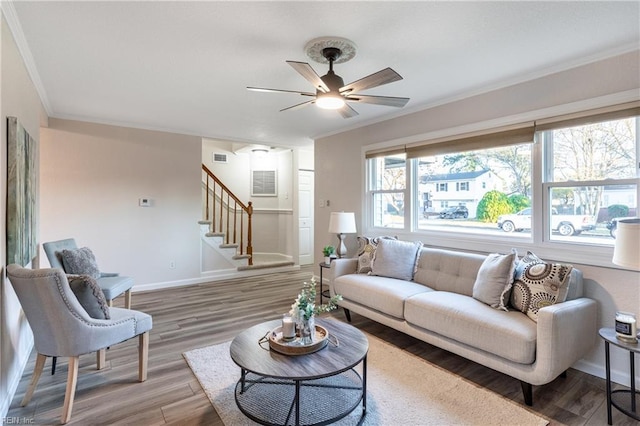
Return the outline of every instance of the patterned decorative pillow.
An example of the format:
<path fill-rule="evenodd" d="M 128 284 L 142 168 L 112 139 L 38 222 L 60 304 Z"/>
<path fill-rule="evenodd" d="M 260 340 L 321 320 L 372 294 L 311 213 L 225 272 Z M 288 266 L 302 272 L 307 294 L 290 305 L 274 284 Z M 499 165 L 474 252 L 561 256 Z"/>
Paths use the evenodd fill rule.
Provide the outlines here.
<path fill-rule="evenodd" d="M 482 264 L 478 272 L 473 288 L 472 297 L 497 309 L 507 310 L 506 306 L 509 301 L 509 297 L 514 279 L 514 274 L 518 259 L 516 250 L 513 248 L 511 254 L 504 255 L 496 253 L 489 254 Z"/>
<path fill-rule="evenodd" d="M 387 236 L 381 236 L 370 238 L 371 237 L 358 236 L 357 238 L 359 246 L 358 251 L 358 260 L 357 273 L 367 273 L 371 272 L 371 267 L 376 248 L 380 240 L 383 239 L 397 240 L 397 237 Z"/>
<path fill-rule="evenodd" d="M 107 301 L 102 290 L 94 278 L 87 275 L 67 275 L 69 285 L 82 307 L 86 310 L 90 317 L 97 319 L 110 319 L 110 313 Z"/>
<path fill-rule="evenodd" d="M 539 309 L 548 306 L 565 301 L 569 290 L 570 274 L 573 268 L 571 265 L 546 263 L 531 252 L 527 252 L 526 256 L 521 259 L 516 267 L 515 278 L 509 303 L 515 308 L 526 314 L 530 318 L 537 322 Z"/>
<path fill-rule="evenodd" d="M 96 279 L 100 277 L 100 272 L 96 262 L 95 256 L 89 248 L 84 247 L 79 249 L 69 250 L 62 250 L 62 257 L 64 270 L 67 274 L 88 275 Z"/>

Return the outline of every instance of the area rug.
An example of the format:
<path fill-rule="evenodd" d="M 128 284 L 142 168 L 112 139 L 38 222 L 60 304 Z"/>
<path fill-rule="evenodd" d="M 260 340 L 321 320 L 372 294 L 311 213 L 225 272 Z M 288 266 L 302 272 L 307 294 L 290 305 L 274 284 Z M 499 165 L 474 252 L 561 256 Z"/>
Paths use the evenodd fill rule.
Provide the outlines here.
<path fill-rule="evenodd" d="M 416 356 L 401 350 L 371 335 L 367 335 L 370 344 L 367 361 L 367 412 L 362 425 L 548 425 L 546 420 L 505 398 L 475 385 Z M 183 355 L 226 426 L 251 425 L 256 424 L 241 413 L 235 404 L 234 389 L 240 375 L 240 369 L 231 359 L 229 353 L 230 342 L 185 352 Z M 350 415 L 340 420 L 337 425 L 346 426 L 359 424 L 362 411 L 358 406 Z"/>

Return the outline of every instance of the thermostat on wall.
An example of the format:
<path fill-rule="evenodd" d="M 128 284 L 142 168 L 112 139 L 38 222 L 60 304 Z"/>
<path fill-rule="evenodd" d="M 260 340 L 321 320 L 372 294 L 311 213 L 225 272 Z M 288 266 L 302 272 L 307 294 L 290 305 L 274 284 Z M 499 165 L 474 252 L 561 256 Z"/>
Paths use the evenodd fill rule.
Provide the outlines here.
<path fill-rule="evenodd" d="M 139 201 L 139 206 L 144 207 L 150 207 L 151 205 L 152 200 L 148 198 L 140 198 Z"/>

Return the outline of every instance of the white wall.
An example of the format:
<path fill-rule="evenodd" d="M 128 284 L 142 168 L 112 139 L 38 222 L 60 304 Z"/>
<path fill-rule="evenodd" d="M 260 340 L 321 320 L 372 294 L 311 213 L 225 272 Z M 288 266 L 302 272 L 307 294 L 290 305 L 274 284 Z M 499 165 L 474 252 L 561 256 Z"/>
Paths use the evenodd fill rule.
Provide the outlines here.
<path fill-rule="evenodd" d="M 0 227 L 2 234 L 6 237 L 6 190 L 7 116 L 15 116 L 38 145 L 40 137 L 39 128 L 41 120 L 46 123 L 46 115 L 41 117 L 42 106 L 34 86 L 30 79 L 3 14 L 0 23 L 0 136 L 1 143 L 0 152 L 0 187 L 2 191 L 0 198 Z M 2 237 L 0 241 L 0 263 L 3 272 L 0 277 L 0 419 L 5 417 L 12 396 L 19 381 L 33 343 L 32 335 L 11 285 L 6 280 L 4 269 L 6 265 L 6 238 Z"/>
<path fill-rule="evenodd" d="M 640 98 L 640 52 L 636 51 L 553 74 L 527 82 L 436 106 L 425 110 L 320 139 L 315 141 L 316 200 L 323 199 L 331 200 L 331 207 L 320 208 L 316 201 L 315 216 L 315 251 L 319 253 L 323 245 L 335 242 L 335 237 L 327 233 L 330 212 L 343 210 L 356 212 L 359 233 L 367 233 L 363 230 L 364 182 L 364 146 L 373 145 L 379 146 L 419 141 L 427 134 L 463 133 L 466 128 L 489 126 L 505 118 L 532 117 L 539 111 L 549 114 L 565 112 L 572 108 L 594 105 L 607 99 Z M 599 302 L 599 327 L 612 327 L 615 310 L 619 309 L 640 313 L 640 273 L 604 267 L 588 266 L 572 262 L 583 271 L 586 281 L 586 294 Z M 598 338 L 598 344 L 576 367 L 604 377 L 604 346 Z M 614 350 L 612 363 L 615 378 L 628 384 L 628 355 Z M 566 261 L 567 252 L 540 253 L 551 260 Z M 357 248 L 355 235 L 349 235 L 346 242 L 352 257 Z M 509 249 L 498 245 L 484 244 L 482 251 L 496 251 Z M 412 235 L 394 231 L 401 239 L 412 240 Z M 426 244 L 434 243 L 421 237 Z"/>
<path fill-rule="evenodd" d="M 200 239 L 198 222 L 201 210 L 201 141 L 198 137 L 57 119 L 50 119 L 48 128 L 43 128 L 41 135 L 41 238 L 43 242 L 72 237 L 76 239 L 77 245 L 90 247 L 95 254 L 100 270 L 119 272 L 133 277 L 137 286 L 152 283 L 161 283 L 192 279 L 200 274 Z M 151 199 L 151 207 L 140 207 L 138 201 L 142 197 Z M 175 269 L 168 268 L 171 261 L 175 262 Z M 45 266 L 49 263 L 44 259 L 41 264 Z"/>

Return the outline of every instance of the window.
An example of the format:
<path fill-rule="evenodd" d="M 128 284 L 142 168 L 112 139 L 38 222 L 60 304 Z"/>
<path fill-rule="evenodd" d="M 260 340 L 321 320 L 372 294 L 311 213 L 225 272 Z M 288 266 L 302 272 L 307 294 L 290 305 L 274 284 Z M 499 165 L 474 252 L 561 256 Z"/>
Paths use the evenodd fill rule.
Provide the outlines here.
<path fill-rule="evenodd" d="M 369 160 L 369 177 L 370 201 L 372 216 L 372 222 L 375 227 L 396 228 L 404 228 L 404 206 L 406 183 L 406 160 L 404 154 L 373 158 Z"/>
<path fill-rule="evenodd" d="M 544 188 L 549 207 L 558 211 L 559 215 L 551 215 L 550 223 L 546 237 L 552 240 L 580 242 L 587 242 L 595 244 L 614 244 L 605 225 L 612 219 L 622 216 L 637 216 L 637 201 L 638 185 L 634 179 L 637 175 L 636 155 L 638 140 L 638 118 L 630 117 L 544 131 L 539 136 L 544 143 L 546 171 Z"/>
<path fill-rule="evenodd" d="M 371 185 L 377 181 L 369 180 L 370 195 L 366 209 L 375 211 L 368 223 L 368 227 L 396 227 L 400 237 L 418 239 L 421 232 L 427 235 L 432 244 L 472 250 L 503 250 L 507 247 L 536 250 L 542 255 L 552 256 L 560 250 L 567 261 L 611 265 L 611 252 L 601 248 L 613 246 L 613 218 L 639 215 L 637 204 L 640 197 L 640 118 L 640 101 L 596 110 L 545 119 L 505 128 L 408 144 L 380 158 L 369 158 L 370 179 L 391 171 L 395 167 L 402 178 L 397 185 Z M 581 246 L 574 249 L 567 245 Z"/>
<path fill-rule="evenodd" d="M 419 194 L 433 194 L 432 201 L 440 206 L 440 210 L 424 210 L 418 214 L 417 228 L 422 230 L 437 229 L 456 229 L 474 233 L 497 234 L 499 229 L 496 224 L 499 214 L 515 212 L 531 204 L 531 143 L 476 151 L 458 152 L 434 157 L 429 163 L 424 163 L 422 158 L 417 159 L 418 164 L 425 164 L 418 167 L 417 189 Z M 455 184 L 456 192 L 445 193 L 439 189 L 443 184 L 439 180 L 458 180 Z M 444 211 L 447 207 L 464 206 L 465 210 Z M 529 232 L 518 233 L 518 237 L 531 236 Z M 432 220 L 436 217 L 440 219 L 455 219 L 453 220 Z"/>
<path fill-rule="evenodd" d="M 457 182 L 456 185 L 456 191 L 469 191 L 469 182 Z"/>

